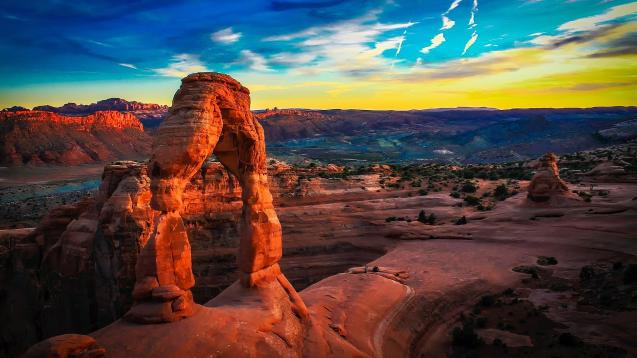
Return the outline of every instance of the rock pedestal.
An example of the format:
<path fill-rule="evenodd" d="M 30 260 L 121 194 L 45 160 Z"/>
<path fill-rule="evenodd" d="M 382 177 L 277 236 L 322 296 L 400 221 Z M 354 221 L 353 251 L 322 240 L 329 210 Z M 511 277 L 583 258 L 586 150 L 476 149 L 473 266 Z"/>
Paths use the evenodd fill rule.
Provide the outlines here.
<path fill-rule="evenodd" d="M 560 178 L 556 155 L 552 153 L 546 153 L 539 161 L 539 168 L 529 184 L 527 198 L 534 202 L 544 202 L 548 201 L 553 197 L 563 195 L 568 193 L 568 185 Z"/>
<path fill-rule="evenodd" d="M 152 194 L 151 207 L 160 213 L 153 224 L 152 235 L 140 254 L 136 267 L 135 304 L 126 317 L 137 322 L 168 322 L 192 315 L 193 309 L 191 289 L 194 284 L 189 241 L 180 214 L 183 192 L 191 177 L 200 170 L 207 157 L 213 153 L 226 168 L 237 177 L 242 188 L 243 205 L 238 263 L 241 273 L 241 283 L 246 289 L 263 282 L 278 282 L 285 290 L 299 315 L 308 315 L 305 305 L 280 270 L 278 264 L 282 254 L 281 226 L 273 206 L 267 178 L 265 143 L 263 129 L 251 113 L 249 91 L 230 76 L 217 73 L 196 73 L 183 78 L 181 87 L 175 94 L 168 116 L 159 128 L 153 144 L 153 152 L 150 164 L 151 190 Z"/>

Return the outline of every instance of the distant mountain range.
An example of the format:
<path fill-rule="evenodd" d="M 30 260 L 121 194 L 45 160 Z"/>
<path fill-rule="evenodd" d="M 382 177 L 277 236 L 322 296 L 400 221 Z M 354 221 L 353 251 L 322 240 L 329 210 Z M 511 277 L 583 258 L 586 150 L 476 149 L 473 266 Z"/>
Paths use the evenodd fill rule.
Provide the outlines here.
<path fill-rule="evenodd" d="M 258 115 L 266 134 L 270 154 L 289 160 L 312 159 L 341 162 L 371 161 L 386 162 L 423 161 L 429 160 L 466 163 L 506 162 L 536 158 L 545 152 L 568 153 L 591 149 L 608 144 L 633 140 L 637 137 L 637 107 L 609 107 L 584 109 L 524 109 L 498 110 L 481 108 L 445 109 L 400 111 L 332 110 L 306 111 L 302 110 L 262 113 Z"/>
<path fill-rule="evenodd" d="M 399 111 L 379 110 L 336 110 L 278 109 L 253 111 L 265 130 L 269 154 L 291 161 L 310 159 L 342 163 L 362 161 L 369 162 L 441 161 L 467 163 L 505 162 L 535 158 L 547 151 L 566 153 L 591 149 L 611 143 L 631 141 L 637 139 L 637 107 L 602 107 L 585 109 L 523 109 L 501 110 L 490 108 L 453 108 Z M 98 111 L 108 110 L 132 114 L 139 119 L 149 135 L 167 115 L 167 106 L 111 98 L 88 105 L 68 104 L 60 107 L 39 106 L 34 109 L 72 116 L 89 115 Z M 26 113 L 24 108 L 14 107 L 2 111 Z M 56 130 L 50 129 L 46 131 L 50 137 Z M 46 136 L 38 136 L 39 140 L 46 141 Z M 0 123 L 0 133 L 6 124 Z"/>

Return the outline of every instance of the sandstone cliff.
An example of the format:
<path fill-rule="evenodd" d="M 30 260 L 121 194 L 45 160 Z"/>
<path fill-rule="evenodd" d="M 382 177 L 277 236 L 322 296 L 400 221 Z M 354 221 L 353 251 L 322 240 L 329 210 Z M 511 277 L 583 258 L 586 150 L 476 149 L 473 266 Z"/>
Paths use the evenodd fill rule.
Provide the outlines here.
<path fill-rule="evenodd" d="M 144 124 L 145 130 L 150 131 L 158 126 L 165 117 L 169 106 L 150 103 L 143 103 L 135 101 L 129 101 L 119 98 L 110 98 L 86 105 L 82 104 L 68 103 L 60 107 L 56 107 L 48 105 L 38 106 L 34 107 L 35 110 L 54 112 L 59 114 L 75 116 L 92 114 L 99 111 L 115 111 L 129 113 L 133 114 Z"/>
<path fill-rule="evenodd" d="M 76 165 L 118 159 L 128 159 L 143 158 L 148 154 L 150 146 L 150 137 L 144 133 L 142 123 L 133 114 L 110 111 L 97 112 L 88 116 L 71 117 L 43 111 L 19 111 L 15 112 L 0 112 L 0 164 L 13 166 L 18 165 L 36 165 L 49 164 Z"/>
<path fill-rule="evenodd" d="M 47 105 L 37 106 L 33 108 L 33 110 L 40 111 L 46 111 L 69 115 L 85 115 L 94 113 L 100 111 L 118 111 L 123 112 L 146 111 L 151 111 L 167 110 L 169 106 L 149 103 L 143 103 L 135 101 L 129 101 L 119 98 L 110 98 L 86 105 L 81 104 L 69 103 L 59 107 Z"/>

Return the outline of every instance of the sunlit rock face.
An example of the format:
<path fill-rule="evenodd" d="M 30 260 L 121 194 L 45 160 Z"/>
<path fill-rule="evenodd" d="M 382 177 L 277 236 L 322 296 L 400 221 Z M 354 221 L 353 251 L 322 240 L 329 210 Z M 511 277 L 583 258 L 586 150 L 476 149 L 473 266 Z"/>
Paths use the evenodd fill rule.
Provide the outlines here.
<path fill-rule="evenodd" d="M 528 189 L 528 199 L 534 202 L 544 202 L 548 201 L 553 197 L 563 195 L 568 193 L 568 185 L 560 178 L 557 163 L 557 157 L 552 153 L 546 153 L 539 161 L 538 170 L 529 184 Z"/>
<path fill-rule="evenodd" d="M 119 159 L 130 159 L 147 157 L 150 149 L 150 137 L 144 132 L 142 123 L 132 114 L 113 111 L 100 111 L 89 115 L 72 117 L 44 111 L 6 111 L 0 112 L 0 140 L 3 144 L 0 148 L 0 164 L 13 166 L 22 165 L 36 165 L 51 164 L 74 165 Z"/>
<path fill-rule="evenodd" d="M 280 270 L 278 263 L 282 255 L 281 226 L 274 209 L 272 196 L 269 190 L 263 129 L 250 111 L 249 91 L 238 82 L 227 75 L 215 73 L 195 73 L 183 79 L 182 85 L 175 95 L 168 116 L 158 130 L 153 145 L 153 152 L 150 162 L 151 207 L 158 212 L 152 224 L 151 236 L 140 252 L 136 265 L 136 282 L 133 292 L 135 303 L 126 316 L 129 320 L 146 323 L 175 321 L 193 314 L 193 301 L 190 289 L 194 286 L 190 241 L 180 212 L 183 206 L 183 194 L 187 184 L 199 170 L 212 152 L 226 168 L 237 177 L 242 189 L 242 210 L 238 264 L 242 286 L 249 288 L 263 282 L 278 282 L 285 288 L 298 310 L 307 313 L 300 299 Z"/>

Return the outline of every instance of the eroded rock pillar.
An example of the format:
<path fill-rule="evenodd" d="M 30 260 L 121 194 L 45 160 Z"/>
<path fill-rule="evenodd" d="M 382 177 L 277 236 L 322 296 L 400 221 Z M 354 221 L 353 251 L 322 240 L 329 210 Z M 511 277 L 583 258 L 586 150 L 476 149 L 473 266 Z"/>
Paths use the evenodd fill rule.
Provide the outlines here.
<path fill-rule="evenodd" d="M 528 187 L 528 193 L 527 198 L 532 201 L 537 202 L 544 202 L 548 201 L 553 197 L 557 195 L 562 195 L 568 193 L 568 185 L 560 178 L 557 163 L 557 156 L 552 153 L 546 153 L 543 157 L 539 159 L 539 166 L 538 170 L 531 180 Z"/>

